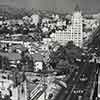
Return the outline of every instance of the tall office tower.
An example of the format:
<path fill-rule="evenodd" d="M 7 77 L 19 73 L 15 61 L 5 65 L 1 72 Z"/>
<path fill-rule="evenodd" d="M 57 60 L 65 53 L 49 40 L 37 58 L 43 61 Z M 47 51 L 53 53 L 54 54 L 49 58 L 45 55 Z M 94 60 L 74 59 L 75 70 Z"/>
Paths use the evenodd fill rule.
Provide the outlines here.
<path fill-rule="evenodd" d="M 56 31 L 56 33 L 52 34 L 53 41 L 54 40 L 58 42 L 63 45 L 67 45 L 65 44 L 69 42 L 67 41 L 73 41 L 76 46 L 82 47 L 83 43 L 83 17 L 78 5 L 75 7 L 75 9 L 72 16 L 71 17 L 71 24 L 67 25 L 67 29 L 62 31 L 60 30 Z"/>
<path fill-rule="evenodd" d="M 78 47 L 82 47 L 83 41 L 83 19 L 81 11 L 78 5 L 75 7 L 75 8 L 72 18 L 71 22 L 72 20 L 71 30 L 71 40 L 74 41 L 75 45 L 80 46 Z"/>

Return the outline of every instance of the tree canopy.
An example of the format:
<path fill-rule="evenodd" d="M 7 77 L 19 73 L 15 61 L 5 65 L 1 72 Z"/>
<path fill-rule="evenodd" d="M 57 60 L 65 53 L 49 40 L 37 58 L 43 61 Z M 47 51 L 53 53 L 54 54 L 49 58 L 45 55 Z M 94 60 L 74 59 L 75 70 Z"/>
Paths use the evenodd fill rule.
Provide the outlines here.
<path fill-rule="evenodd" d="M 70 41 L 64 46 L 60 46 L 57 50 L 56 52 L 52 52 L 50 56 L 51 61 L 50 59 L 51 66 L 52 64 L 54 68 L 56 66 L 60 63 L 60 65 L 62 61 L 62 65 L 66 62 L 69 64 L 74 64 L 76 59 L 81 59 L 83 50 L 80 48 L 76 46 L 75 45 L 73 42 L 74 41 Z"/>

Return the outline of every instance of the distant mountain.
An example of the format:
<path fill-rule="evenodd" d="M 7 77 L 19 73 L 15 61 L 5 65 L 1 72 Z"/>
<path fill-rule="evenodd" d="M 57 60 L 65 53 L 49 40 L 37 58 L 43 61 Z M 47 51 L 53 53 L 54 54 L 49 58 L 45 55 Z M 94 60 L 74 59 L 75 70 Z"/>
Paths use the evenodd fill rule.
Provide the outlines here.
<path fill-rule="evenodd" d="M 60 15 L 61 16 L 67 15 L 69 13 L 60 13 L 56 11 L 48 10 L 41 10 L 33 8 L 31 9 L 21 8 L 17 8 L 12 6 L 6 5 L 0 5 L 0 16 L 7 16 L 9 18 L 22 18 L 22 17 L 27 15 L 30 16 L 35 13 L 41 15 L 42 16 L 46 16 L 50 17 L 51 15 L 55 13 Z"/>
<path fill-rule="evenodd" d="M 0 16 L 7 16 L 9 18 L 14 18 L 12 17 L 16 18 L 14 17 L 18 18 L 16 17 L 21 17 L 27 13 L 28 13 L 27 9 L 23 8 L 19 8 L 21 9 L 17 8 L 13 7 L 14 6 L 4 5 L 0 5 Z"/>

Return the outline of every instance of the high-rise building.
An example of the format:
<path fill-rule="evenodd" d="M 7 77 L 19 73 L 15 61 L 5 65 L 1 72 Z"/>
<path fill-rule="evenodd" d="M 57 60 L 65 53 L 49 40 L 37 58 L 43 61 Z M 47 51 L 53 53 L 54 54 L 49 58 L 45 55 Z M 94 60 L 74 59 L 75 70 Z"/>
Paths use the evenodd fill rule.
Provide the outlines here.
<path fill-rule="evenodd" d="M 77 46 L 82 47 L 83 41 L 83 17 L 80 9 L 79 8 L 78 4 L 75 8 L 75 10 L 72 17 L 71 22 L 72 22 L 71 29 L 71 39 Z"/>
<path fill-rule="evenodd" d="M 57 31 L 57 32 L 52 35 L 54 36 L 52 36 L 54 40 L 59 42 L 61 44 L 65 44 L 69 41 L 73 41 L 76 46 L 82 47 L 83 41 L 83 17 L 80 9 L 79 8 L 78 4 L 75 8 L 74 12 L 71 19 L 71 25 L 67 25 L 67 29 L 63 31 Z"/>

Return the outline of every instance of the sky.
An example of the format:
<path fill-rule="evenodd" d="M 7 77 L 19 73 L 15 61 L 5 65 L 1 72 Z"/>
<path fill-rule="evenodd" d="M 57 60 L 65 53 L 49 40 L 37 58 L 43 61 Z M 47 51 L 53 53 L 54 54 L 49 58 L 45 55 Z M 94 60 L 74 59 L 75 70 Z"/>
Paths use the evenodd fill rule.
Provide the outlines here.
<path fill-rule="evenodd" d="M 79 4 L 80 7 L 83 12 L 85 11 L 86 12 L 93 12 L 100 11 L 100 0 L 0 0 L 0 4 L 4 4 L 14 6 L 20 8 L 20 7 L 23 8 L 31 8 L 44 9 L 48 9 L 55 8 L 59 10 L 60 12 L 62 8 L 64 10 L 67 12 L 73 11 L 75 7 L 76 4 Z"/>

